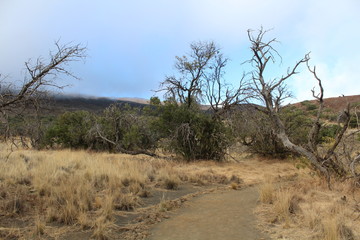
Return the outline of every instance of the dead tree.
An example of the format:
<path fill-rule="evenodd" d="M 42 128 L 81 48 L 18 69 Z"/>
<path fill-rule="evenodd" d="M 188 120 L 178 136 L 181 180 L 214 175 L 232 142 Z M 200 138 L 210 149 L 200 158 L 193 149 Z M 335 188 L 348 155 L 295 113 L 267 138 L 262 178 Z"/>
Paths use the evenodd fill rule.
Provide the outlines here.
<path fill-rule="evenodd" d="M 251 44 L 251 49 L 253 56 L 248 62 L 255 68 L 251 73 L 251 79 L 252 89 L 257 99 L 262 101 L 265 105 L 265 109 L 260 109 L 268 115 L 271 120 L 274 133 L 286 148 L 309 159 L 312 164 L 320 173 L 326 177 L 329 187 L 331 174 L 335 173 L 342 177 L 346 175 L 346 171 L 343 165 L 334 156 L 335 151 L 339 144 L 348 126 L 350 120 L 349 107 L 344 112 L 346 119 L 342 128 L 337 135 L 333 144 L 322 154 L 318 149 L 318 137 L 322 126 L 320 119 L 323 109 L 323 99 L 324 91 L 321 80 L 317 75 L 315 67 L 311 68 L 309 64 L 310 57 L 308 53 L 291 68 L 288 68 L 286 74 L 277 79 L 266 79 L 265 71 L 270 63 L 275 63 L 278 58 L 282 58 L 273 46 L 277 42 L 275 38 L 268 41 L 264 40 L 264 35 L 268 32 L 262 28 L 255 35 L 253 30 L 248 30 L 248 37 Z M 279 113 L 283 100 L 291 96 L 286 86 L 285 82 L 293 76 L 298 73 L 298 68 L 305 64 L 319 84 L 320 91 L 317 95 L 313 89 L 313 95 L 317 100 L 319 104 L 318 111 L 308 138 L 308 142 L 307 146 L 296 145 L 290 140 L 284 124 L 280 118 Z"/>
<path fill-rule="evenodd" d="M 248 91 L 248 85 L 245 80 L 246 75 L 244 74 L 240 81 L 238 86 L 234 87 L 226 83 L 223 77 L 224 73 L 225 73 L 224 69 L 228 60 L 227 58 L 224 58 L 222 54 L 218 54 L 220 55 L 215 56 L 215 60 L 211 67 L 212 71 L 205 76 L 205 90 L 204 90 L 207 102 L 210 104 L 210 107 L 213 112 L 215 117 L 219 117 L 230 110 L 233 107 L 245 102 L 251 96 Z"/>
<path fill-rule="evenodd" d="M 220 49 L 214 42 L 197 42 L 190 45 L 191 50 L 188 56 L 176 57 L 175 68 L 179 71 L 179 76 L 173 76 L 167 77 L 160 85 L 160 91 L 165 91 L 165 97 L 172 99 L 181 104 L 185 104 L 189 107 L 195 102 L 199 103 L 203 101 L 209 104 L 211 109 L 216 117 L 220 116 L 226 112 L 232 107 L 244 102 L 249 96 L 247 86 L 244 81 L 245 74 L 237 87 L 233 87 L 225 82 L 223 77 L 227 63 L 230 60 L 221 54 Z"/>
<path fill-rule="evenodd" d="M 193 101 L 200 101 L 203 95 L 203 92 L 205 77 L 210 69 L 212 64 L 211 63 L 219 53 L 219 49 L 214 42 L 197 42 L 190 45 L 191 51 L 188 56 L 176 57 L 175 67 L 179 73 L 179 76 L 173 76 L 167 77 L 160 85 L 160 91 L 165 91 L 165 96 L 170 99 L 172 99 L 182 104 L 186 104 L 189 108 L 193 103 Z"/>
<path fill-rule="evenodd" d="M 56 50 L 49 53 L 49 59 L 45 60 L 41 57 L 38 58 L 34 61 L 30 60 L 25 63 L 26 71 L 26 75 L 23 82 L 21 84 L 17 84 L 13 81 L 7 81 L 3 78 L 0 82 L 0 112 L 2 116 L 3 123 L 6 127 L 6 137 L 9 137 L 9 126 L 8 122 L 9 116 L 16 116 L 25 110 L 27 106 L 33 105 L 34 109 L 38 111 L 39 109 L 39 103 L 46 98 L 48 90 L 51 88 L 64 88 L 56 81 L 62 76 L 69 76 L 74 78 L 78 78 L 74 74 L 67 69 L 68 65 L 72 62 L 81 60 L 86 57 L 86 48 L 79 44 L 66 44 L 62 45 L 57 41 L 55 44 Z"/>

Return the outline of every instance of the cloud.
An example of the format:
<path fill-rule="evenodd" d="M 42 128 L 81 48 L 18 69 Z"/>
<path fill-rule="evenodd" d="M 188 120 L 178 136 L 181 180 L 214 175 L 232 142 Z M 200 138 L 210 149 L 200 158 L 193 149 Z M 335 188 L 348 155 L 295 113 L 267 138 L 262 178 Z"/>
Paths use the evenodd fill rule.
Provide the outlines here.
<path fill-rule="evenodd" d="M 276 0 L 263 1 L 259 0 L 246 1 L 242 0 L 173 0 L 104 1 L 66 0 L 61 1 L 33 0 L 15 0 L 0 2 L 0 28 L 2 32 L 0 40 L 0 60 L 1 72 L 17 79 L 22 78 L 19 72 L 23 71 L 23 64 L 29 57 L 46 56 L 49 50 L 54 48 L 53 42 L 60 37 L 63 44 L 71 41 L 87 44 L 89 51 L 89 57 L 84 65 L 77 64 L 70 66 L 74 73 L 84 79 L 65 91 L 89 94 L 150 97 L 164 76 L 174 73 L 173 64 L 175 55 L 186 54 L 190 42 L 200 40 L 214 40 L 223 48 L 224 54 L 232 59 L 227 77 L 235 83 L 242 73 L 240 63 L 248 58 L 249 54 L 246 30 L 250 28 L 257 29 L 262 25 L 266 28 L 274 28 L 267 37 L 277 37 L 281 42 L 277 47 L 283 58 L 282 73 L 287 66 L 291 66 L 307 52 L 312 51 L 312 64 L 316 64 L 326 82 L 328 95 L 337 95 L 336 91 L 346 94 L 356 94 L 356 86 L 360 72 L 355 63 L 360 60 L 355 53 L 356 45 L 360 40 L 360 33 L 356 31 L 360 18 L 358 12 L 360 5 L 359 0 L 320 0 L 316 1 L 304 0 L 299 1 Z M 290 84 L 298 98 L 309 97 L 309 91 L 314 84 L 305 73 L 296 77 Z"/>
<path fill-rule="evenodd" d="M 303 19 L 297 23 L 296 27 L 300 41 L 304 48 L 308 49 L 311 53 L 312 58 L 311 63 L 317 66 L 318 73 L 324 84 L 326 97 L 335 97 L 342 94 L 349 95 L 355 95 L 360 93 L 357 87 L 360 74 L 360 69 L 356 63 L 360 61 L 360 56 L 354 53 L 354 47 L 360 40 L 360 33 L 355 31 L 360 20 L 358 13 L 358 9 L 360 9 L 360 2 L 351 0 L 343 1 L 316 1 L 304 12 Z M 309 99 L 310 94 L 304 94 L 310 86 L 317 85 L 309 83 L 309 77 L 302 77 L 297 79 L 297 90 L 300 100 Z"/>

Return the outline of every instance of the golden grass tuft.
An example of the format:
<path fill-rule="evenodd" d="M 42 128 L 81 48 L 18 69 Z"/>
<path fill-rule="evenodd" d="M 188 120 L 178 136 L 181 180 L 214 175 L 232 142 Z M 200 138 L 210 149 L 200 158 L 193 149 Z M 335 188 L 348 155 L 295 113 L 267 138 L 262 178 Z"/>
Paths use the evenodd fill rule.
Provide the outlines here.
<path fill-rule="evenodd" d="M 284 189 L 280 188 L 276 193 L 274 205 L 274 212 L 278 219 L 278 220 L 283 221 L 285 221 L 285 225 L 289 225 L 290 221 L 290 216 L 291 204 L 293 196 L 291 192 L 287 189 Z"/>
<path fill-rule="evenodd" d="M 278 187 L 268 186 L 268 182 L 260 186 L 259 195 L 263 195 L 262 204 L 258 206 L 257 213 L 258 211 L 263 226 L 273 233 L 273 238 L 277 239 L 279 238 L 299 240 L 306 239 L 319 239 L 328 240 L 337 239 L 346 240 L 360 239 L 360 230 L 358 226 L 360 223 L 360 218 L 357 218 L 353 208 L 358 205 L 356 200 L 360 197 L 360 189 L 349 191 L 349 186 L 344 183 L 333 183 L 333 191 L 329 190 L 323 180 L 313 175 L 303 173 L 296 178 L 290 180 L 277 182 Z M 271 229 L 269 229 L 269 223 L 271 223 Z"/>
<path fill-rule="evenodd" d="M 116 193 L 114 205 L 115 209 L 125 211 L 134 210 L 135 208 L 140 206 L 140 201 L 139 197 L 132 193 L 128 193 L 124 194 L 122 193 L 118 193 L 117 195 Z"/>
<path fill-rule="evenodd" d="M 90 217 L 86 212 L 81 212 L 78 216 L 78 217 L 77 221 L 80 226 L 81 226 L 82 230 L 86 230 L 92 228 L 94 225 L 93 221 Z"/>
<path fill-rule="evenodd" d="M 46 226 L 44 222 L 39 215 L 35 219 L 34 233 L 37 237 L 38 236 L 44 235 L 45 231 L 45 228 Z"/>
<path fill-rule="evenodd" d="M 114 201 L 114 196 L 110 194 L 109 194 L 105 196 L 102 203 L 101 212 L 101 216 L 102 216 L 107 220 L 111 220 L 113 219 Z"/>
<path fill-rule="evenodd" d="M 323 240 L 336 240 L 340 239 L 338 228 L 338 222 L 336 218 L 333 218 L 329 217 L 329 218 L 322 221 L 323 225 Z"/>
<path fill-rule="evenodd" d="M 315 209 L 312 211 L 306 212 L 304 215 L 304 225 L 312 231 L 314 231 L 315 232 L 320 230 L 321 226 L 321 220 L 322 220 L 320 215 Z"/>
<path fill-rule="evenodd" d="M 355 238 L 353 231 L 348 227 L 343 222 L 338 215 L 332 216 L 328 215 L 325 219 L 322 219 L 322 234 L 323 240 L 339 240 L 337 239 L 346 240 L 354 240 Z"/>
<path fill-rule="evenodd" d="M 44 221 L 39 217 L 41 216 L 37 216 L 35 219 L 34 234 L 34 235 L 39 236 L 44 235 L 45 231 L 45 225 Z"/>
<path fill-rule="evenodd" d="M 272 204 L 274 200 L 275 194 L 275 187 L 273 182 L 271 181 L 269 181 L 264 183 L 259 186 L 259 199 L 261 203 L 268 204 Z"/>
<path fill-rule="evenodd" d="M 169 166 L 160 170 L 157 179 L 157 181 L 159 181 L 161 186 L 166 189 L 170 190 L 174 190 L 178 189 L 180 182 L 180 180 L 177 173 L 174 169 Z"/>
<path fill-rule="evenodd" d="M 109 228 L 112 224 L 103 216 L 100 217 L 95 220 L 95 225 L 94 230 L 92 236 L 93 239 L 100 240 L 106 240 L 111 239 L 108 233 L 108 230 Z"/>

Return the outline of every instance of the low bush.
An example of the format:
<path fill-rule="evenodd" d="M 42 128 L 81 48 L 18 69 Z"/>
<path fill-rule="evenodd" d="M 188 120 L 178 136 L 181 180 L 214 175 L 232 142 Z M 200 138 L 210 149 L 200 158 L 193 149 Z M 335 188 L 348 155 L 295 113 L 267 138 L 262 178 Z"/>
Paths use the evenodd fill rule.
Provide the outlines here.
<path fill-rule="evenodd" d="M 251 152 L 267 156 L 285 157 L 291 154 L 289 150 L 285 148 L 281 142 L 277 138 L 272 129 L 272 123 L 267 115 L 254 109 L 251 108 L 247 109 L 242 109 L 234 114 L 232 120 L 232 124 L 233 132 L 238 139 L 246 145 L 248 145 L 249 149 Z M 294 107 L 287 107 L 281 110 L 280 116 L 285 125 L 287 134 L 293 143 L 301 145 L 306 145 L 309 131 L 310 130 L 312 121 L 302 110 Z"/>
<path fill-rule="evenodd" d="M 231 142 L 231 138 L 229 133 L 229 129 L 224 122 L 218 119 L 213 116 L 202 111 L 196 106 L 189 108 L 184 105 L 179 106 L 175 103 L 168 102 L 163 108 L 158 121 L 154 123 L 154 128 L 158 130 L 161 136 L 166 139 L 164 148 L 179 155 L 188 160 L 205 159 L 220 160 L 224 159 L 227 150 Z"/>
<path fill-rule="evenodd" d="M 303 105 L 307 111 L 311 111 L 317 109 L 318 107 L 317 105 L 309 101 L 305 101 L 301 102 L 301 105 Z"/>
<path fill-rule="evenodd" d="M 144 116 L 140 114 L 139 109 L 135 109 L 128 107 L 121 109 L 120 106 L 113 105 L 105 109 L 101 115 L 96 115 L 86 111 L 67 112 L 57 117 L 52 125 L 46 131 L 44 138 L 44 145 L 48 147 L 56 147 L 80 149 L 90 149 L 95 150 L 116 152 L 121 151 L 131 151 L 155 149 L 157 140 L 156 133 L 152 131 L 150 117 Z"/>
<path fill-rule="evenodd" d="M 56 145 L 67 148 L 87 148 L 91 146 L 87 138 L 89 130 L 94 124 L 95 120 L 94 115 L 86 111 L 76 111 L 74 112 L 66 112 L 58 117 L 55 121 L 52 126 L 48 128 L 45 134 L 45 142 L 48 146 L 53 147 Z"/>
<path fill-rule="evenodd" d="M 321 128 L 318 141 L 321 142 L 323 142 L 329 139 L 334 139 L 339 131 L 340 131 L 342 127 L 339 125 L 333 124 L 329 124 L 331 125 L 325 125 Z"/>

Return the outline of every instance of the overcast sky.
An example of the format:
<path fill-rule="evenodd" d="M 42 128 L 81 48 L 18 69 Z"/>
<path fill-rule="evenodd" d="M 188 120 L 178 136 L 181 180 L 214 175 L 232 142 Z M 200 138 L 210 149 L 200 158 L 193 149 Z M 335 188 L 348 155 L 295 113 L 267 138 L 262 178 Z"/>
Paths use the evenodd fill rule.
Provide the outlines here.
<path fill-rule="evenodd" d="M 284 60 L 277 71 L 268 74 L 270 76 L 284 72 L 305 54 L 311 51 L 311 64 L 316 65 L 325 89 L 325 97 L 336 97 L 342 94 L 349 95 L 360 94 L 359 74 L 360 52 L 358 46 L 360 42 L 360 0 L 194 0 L 104 0 L 100 1 L 80 0 L 0 0 L 0 73 L 14 81 L 24 78 L 24 62 L 31 58 L 46 57 L 49 50 L 54 49 L 54 42 L 59 39 L 63 43 L 82 43 L 87 46 L 89 55 L 85 62 L 73 64 L 69 67 L 81 80 L 71 80 L 72 87 L 67 88 L 64 92 L 111 97 L 135 97 L 148 98 L 152 96 L 165 76 L 175 74 L 174 61 L 176 55 L 183 55 L 188 52 L 190 43 L 201 40 L 213 40 L 221 47 L 223 54 L 231 59 L 225 78 L 236 85 L 245 69 L 241 64 L 249 57 L 249 46 L 246 29 L 273 28 L 268 37 L 275 37 L 281 42 L 277 47 Z M 317 84 L 308 73 L 303 73 L 288 82 L 297 100 L 311 99 L 311 88 Z"/>

